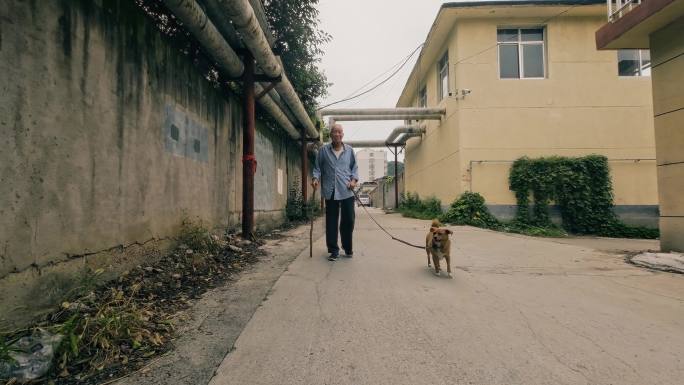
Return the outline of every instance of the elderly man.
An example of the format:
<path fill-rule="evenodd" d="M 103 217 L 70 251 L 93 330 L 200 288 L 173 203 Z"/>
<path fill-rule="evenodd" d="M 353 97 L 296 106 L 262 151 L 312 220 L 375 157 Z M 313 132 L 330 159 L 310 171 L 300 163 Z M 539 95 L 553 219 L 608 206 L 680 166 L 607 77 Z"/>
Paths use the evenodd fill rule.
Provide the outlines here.
<path fill-rule="evenodd" d="M 339 255 L 339 249 L 337 240 L 338 228 L 341 238 L 342 247 L 345 251 L 345 256 L 349 258 L 353 257 L 352 238 L 355 218 L 354 205 L 354 195 L 353 191 L 358 181 L 358 169 L 355 155 L 351 146 L 344 144 L 342 141 L 344 134 L 341 124 L 336 124 L 330 129 L 331 143 L 325 145 L 319 150 L 314 167 L 312 185 L 315 190 L 321 183 L 321 192 L 326 201 L 326 241 L 329 254 L 328 260 L 335 261 Z"/>

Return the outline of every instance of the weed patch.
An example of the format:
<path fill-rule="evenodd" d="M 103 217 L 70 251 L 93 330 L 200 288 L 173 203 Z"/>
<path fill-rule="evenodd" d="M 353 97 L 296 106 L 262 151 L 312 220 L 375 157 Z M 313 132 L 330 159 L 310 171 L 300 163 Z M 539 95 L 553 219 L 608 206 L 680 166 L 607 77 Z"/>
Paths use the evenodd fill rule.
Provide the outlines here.
<path fill-rule="evenodd" d="M 56 384 L 94 384 L 113 379 L 141 368 L 152 358 L 172 349 L 172 340 L 175 336 L 175 319 L 206 291 L 223 283 L 233 275 L 258 260 L 260 252 L 258 243 L 241 240 L 233 234 L 226 234 L 222 237 L 214 236 L 199 223 L 185 220 L 178 238 L 179 246 L 156 263 L 141 265 L 123 274 L 115 280 L 99 286 L 94 283 L 101 270 L 91 272 L 85 276 L 79 290 L 62 303 L 60 308 L 27 330 L 0 333 L 0 361 L 8 361 L 10 344 L 19 338 L 44 330 L 64 336 L 54 358 L 51 371 L 41 380 Z"/>

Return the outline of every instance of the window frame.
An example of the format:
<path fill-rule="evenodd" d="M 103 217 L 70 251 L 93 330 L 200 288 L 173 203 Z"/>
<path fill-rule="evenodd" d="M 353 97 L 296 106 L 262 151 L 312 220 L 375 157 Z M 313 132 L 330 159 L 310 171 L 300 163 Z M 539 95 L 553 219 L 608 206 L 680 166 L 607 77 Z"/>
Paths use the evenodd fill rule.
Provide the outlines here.
<path fill-rule="evenodd" d="M 547 57 L 547 29 L 546 25 L 540 25 L 538 26 L 497 26 L 496 30 L 497 52 L 497 76 L 499 80 L 543 80 L 548 78 Z M 528 45 L 538 45 L 541 43 L 542 49 L 542 63 L 543 77 L 523 77 L 524 73 L 523 46 Z M 501 61 L 500 46 L 503 45 L 514 45 L 517 47 L 518 59 L 518 77 L 514 78 L 510 77 L 505 78 L 501 76 Z M 517 30 L 517 40 L 513 42 L 499 42 L 498 34 L 500 30 L 505 30 L 508 29 L 513 29 Z M 542 29 L 542 40 L 528 41 L 523 41 L 521 30 L 531 30 L 534 29 Z"/>
<path fill-rule="evenodd" d="M 445 99 L 449 97 L 450 90 L 449 87 L 449 64 L 448 49 L 440 58 L 437 63 L 437 89 L 438 103 Z M 444 71 L 445 75 L 446 81 L 446 95 L 443 88 L 443 79 L 442 75 Z"/>
<path fill-rule="evenodd" d="M 426 108 L 427 106 L 427 91 L 426 86 L 424 86 L 419 90 L 418 101 L 418 107 Z"/>
<path fill-rule="evenodd" d="M 616 63 L 618 68 L 617 70 L 619 78 L 634 78 L 647 77 L 651 77 L 652 69 L 652 63 L 650 55 L 650 49 L 618 49 L 616 53 Z M 619 51 L 637 51 L 638 55 L 638 61 L 639 75 L 621 75 L 619 65 Z M 642 67 L 643 59 L 643 55 L 644 50 L 649 52 L 649 66 L 647 67 L 649 71 L 648 75 L 644 75 Z"/>

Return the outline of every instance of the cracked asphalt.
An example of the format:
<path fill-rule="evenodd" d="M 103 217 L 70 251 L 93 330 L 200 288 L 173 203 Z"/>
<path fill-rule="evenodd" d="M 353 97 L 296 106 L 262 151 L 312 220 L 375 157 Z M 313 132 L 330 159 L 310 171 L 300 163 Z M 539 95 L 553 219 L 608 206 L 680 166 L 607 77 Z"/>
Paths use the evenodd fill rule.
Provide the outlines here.
<path fill-rule="evenodd" d="M 244 329 L 209 384 L 651 384 L 681 384 L 684 373 L 684 275 L 652 271 L 626 264 L 623 251 L 658 247 L 653 241 L 587 239 L 559 240 L 519 236 L 466 227 L 452 227 L 453 279 L 435 276 L 427 269 L 425 252 L 391 240 L 357 209 L 354 258 L 327 262 L 324 237 L 315 240 L 313 260 L 306 249 L 289 265 Z M 422 244 L 430 222 L 370 211 L 392 234 L 412 243 Z"/>

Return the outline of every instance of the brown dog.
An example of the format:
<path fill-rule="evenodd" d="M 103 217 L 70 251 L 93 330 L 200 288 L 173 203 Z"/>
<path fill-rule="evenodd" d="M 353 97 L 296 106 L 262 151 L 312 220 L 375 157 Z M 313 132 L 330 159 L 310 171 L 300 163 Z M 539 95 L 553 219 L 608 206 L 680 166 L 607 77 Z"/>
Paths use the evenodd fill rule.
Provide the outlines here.
<path fill-rule="evenodd" d="M 453 233 L 451 230 L 444 228 L 440 228 L 441 225 L 437 219 L 434 219 L 426 238 L 426 248 L 428 267 L 431 267 L 431 258 L 434 263 L 435 270 L 434 274 L 439 276 L 441 271 L 440 266 L 440 261 L 443 257 L 446 261 L 447 267 L 447 274 L 451 279 L 450 250 L 450 244 L 449 235 Z"/>

